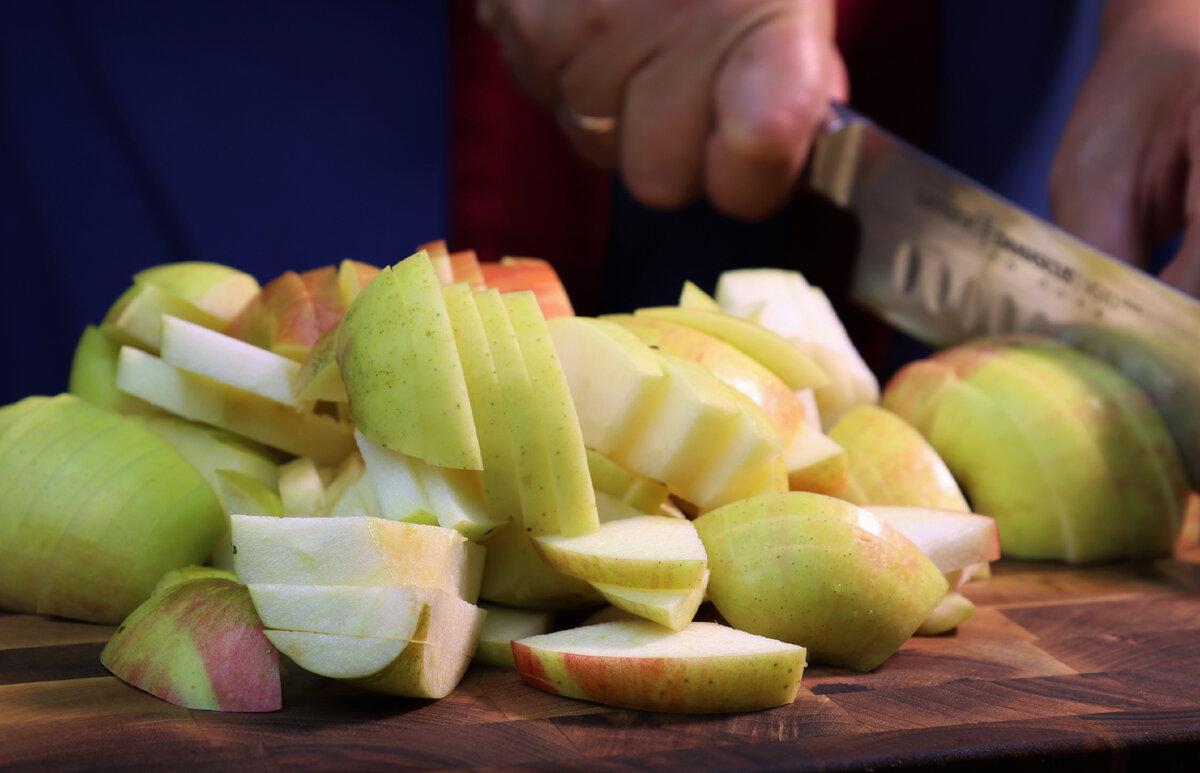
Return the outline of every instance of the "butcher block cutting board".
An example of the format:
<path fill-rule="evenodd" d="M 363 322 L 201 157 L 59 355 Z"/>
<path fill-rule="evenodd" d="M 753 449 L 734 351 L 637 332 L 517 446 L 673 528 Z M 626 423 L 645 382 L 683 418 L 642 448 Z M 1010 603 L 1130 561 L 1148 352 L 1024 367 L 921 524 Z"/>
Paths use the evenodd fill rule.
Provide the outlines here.
<path fill-rule="evenodd" d="M 810 666 L 794 705 L 742 715 L 674 715 L 624 711 L 553 696 L 526 687 L 512 671 L 474 666 L 456 692 L 439 702 L 369 694 L 328 680 L 295 687 L 281 712 L 266 714 L 225 714 L 176 708 L 123 683 L 99 665 L 99 652 L 114 628 L 34 616 L 0 613 L 0 770 L 145 769 L 544 770 L 648 771 L 933 769 L 1200 770 L 1200 549 L 1193 547 L 1168 560 L 1072 569 L 1048 564 L 1000 562 L 992 578 L 970 584 L 965 592 L 980 606 L 976 616 L 953 635 L 915 638 L 872 674 Z"/>

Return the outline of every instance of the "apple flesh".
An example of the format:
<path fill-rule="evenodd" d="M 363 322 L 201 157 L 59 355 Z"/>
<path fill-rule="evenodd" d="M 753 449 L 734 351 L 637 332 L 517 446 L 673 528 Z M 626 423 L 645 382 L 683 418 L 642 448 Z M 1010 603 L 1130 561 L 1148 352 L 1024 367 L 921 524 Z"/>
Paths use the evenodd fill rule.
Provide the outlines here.
<path fill-rule="evenodd" d="M 553 568 L 542 559 L 529 534 L 515 521 L 500 526 L 482 542 L 486 549 L 479 598 L 504 605 L 539 610 L 569 610 L 593 607 L 604 603 L 604 596 L 586 581 L 565 574 Z"/>
<path fill-rule="evenodd" d="M 942 573 L 911 541 L 870 512 L 839 499 L 804 491 L 742 500 L 699 516 L 694 523 L 708 554 L 710 566 L 709 598 L 729 623 L 742 630 L 804 645 L 815 662 L 869 672 L 891 656 L 916 630 L 943 598 L 949 586 Z"/>
<path fill-rule="evenodd" d="M 805 664 L 805 648 L 712 623 L 695 622 L 677 632 L 647 621 L 626 621 L 591 625 L 517 640 L 511 643 L 516 666 L 525 684 L 550 693 L 597 702 L 625 709 L 698 713 L 753 711 L 791 703 L 797 695 Z"/>
<path fill-rule="evenodd" d="M 531 636 L 551 632 L 554 622 L 554 613 L 484 602 L 479 605 L 486 613 L 474 657 L 474 662 L 489 665 L 512 669 L 516 668 L 511 645 L 512 641 Z"/>
<path fill-rule="evenodd" d="M 172 583 L 148 598 L 126 617 L 100 654 L 101 663 L 117 677 L 169 703 L 191 709 L 245 712 L 279 711 L 282 704 L 278 654 L 263 632 L 261 623 L 245 587 L 227 579 L 209 577 Z"/>

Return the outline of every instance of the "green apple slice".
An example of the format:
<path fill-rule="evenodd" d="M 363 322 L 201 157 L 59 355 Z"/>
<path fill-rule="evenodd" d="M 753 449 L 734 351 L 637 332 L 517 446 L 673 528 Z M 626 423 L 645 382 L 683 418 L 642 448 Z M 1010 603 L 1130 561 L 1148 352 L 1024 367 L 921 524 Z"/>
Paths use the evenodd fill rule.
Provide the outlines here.
<path fill-rule="evenodd" d="M 278 471 L 278 488 L 284 515 L 290 517 L 312 517 L 326 512 L 326 489 L 327 483 L 315 461 L 309 457 L 298 457 L 279 466 Z"/>
<path fill-rule="evenodd" d="M 488 343 L 488 335 L 484 327 L 471 289 L 464 281 L 443 288 L 443 295 L 451 322 L 476 425 L 483 465 L 481 480 L 488 511 L 494 520 L 503 521 L 520 517 L 521 505 L 513 446 L 505 413 L 505 405 L 496 368 Z"/>
<path fill-rule="evenodd" d="M 285 405 L 174 367 L 145 352 L 127 346 L 122 348 L 118 363 L 117 382 L 118 388 L 179 416 L 219 427 L 281 450 L 300 456 L 310 456 L 322 463 L 337 464 L 354 448 L 352 432 L 349 427 L 327 416 L 306 412 L 299 412 Z"/>
<path fill-rule="evenodd" d="M 425 429 L 418 382 L 420 369 L 424 366 L 417 360 L 412 337 L 392 267 L 385 267 L 361 290 L 347 309 L 339 325 L 336 345 L 338 366 L 348 398 L 351 415 L 358 430 L 378 444 L 414 456 L 422 455 L 426 446 Z"/>
<path fill-rule="evenodd" d="M 341 403 L 347 402 L 348 398 L 337 362 L 337 342 L 340 324 L 326 330 L 313 344 L 306 354 L 296 373 L 291 386 L 294 393 L 299 400 L 320 400 Z"/>
<path fill-rule="evenodd" d="M 452 326 L 437 276 L 427 253 L 421 251 L 393 266 L 393 272 L 412 343 L 415 360 L 418 365 L 417 384 L 422 415 L 425 423 L 423 452 L 414 455 L 435 466 L 479 470 L 483 465 L 470 400 Z"/>
<path fill-rule="evenodd" d="M 100 330 L 111 339 L 123 345 L 133 346 L 152 353 L 158 353 L 161 344 L 163 315 L 168 315 L 187 320 L 214 330 L 224 328 L 224 321 L 167 290 L 154 285 L 135 282 L 110 308 L 100 326 Z"/>
<path fill-rule="evenodd" d="M 850 482 L 847 452 L 838 442 L 808 423 L 802 423 L 784 453 L 789 489 L 841 496 Z"/>
<path fill-rule="evenodd" d="M 551 450 L 538 406 L 540 398 L 535 392 L 517 338 L 500 293 L 494 289 L 474 294 L 476 305 L 487 334 L 501 389 L 510 440 L 513 444 L 519 494 L 522 502 L 521 523 L 532 534 L 559 534 L 559 506 L 551 461 Z"/>
<path fill-rule="evenodd" d="M 196 261 L 183 261 L 152 266 L 136 273 L 133 277 L 134 282 L 155 286 L 164 291 L 186 300 L 205 312 L 226 323 L 234 319 L 260 293 L 260 286 L 256 278 L 247 273 L 219 263 Z"/>
<path fill-rule="evenodd" d="M 380 504 L 383 517 L 399 521 L 437 525 L 438 519 L 422 481 L 416 470 L 419 460 L 375 443 L 356 429 L 355 438 Z"/>
<path fill-rule="evenodd" d="M 598 495 L 602 494 L 616 497 L 640 512 L 648 514 L 660 513 L 669 496 L 669 491 L 664 483 L 637 474 L 596 451 L 589 448 L 587 452 L 588 467 L 593 487 Z"/>
<path fill-rule="evenodd" d="M 321 514 L 331 517 L 369 516 L 383 518 L 383 510 L 371 479 L 367 476 L 365 463 L 359 454 L 351 453 L 339 466 L 325 490 L 326 510 Z"/>
<path fill-rule="evenodd" d="M 587 582 L 560 572 L 543 561 L 533 543 L 533 538 L 514 520 L 500 526 L 485 539 L 486 553 L 479 598 L 515 607 L 544 610 L 572 610 L 593 607 L 603 603 L 603 596 Z"/>
<path fill-rule="evenodd" d="M 351 679 L 367 677 L 380 672 L 397 659 L 410 643 L 406 639 L 366 637 L 314 632 L 271 629 L 264 629 L 263 633 L 275 648 L 304 670 L 317 675 L 335 679 Z"/>
<path fill-rule="evenodd" d="M 791 703 L 797 695 L 805 665 L 805 648 L 712 623 L 695 622 L 678 632 L 648 621 L 625 621 L 592 625 L 515 640 L 512 646 L 518 671 L 527 685 L 552 693 L 629 709 L 694 713 L 752 711 Z"/>
<path fill-rule="evenodd" d="M 502 298 L 519 345 L 532 388 L 537 397 L 535 402 L 551 453 L 550 464 L 556 491 L 558 520 L 556 532 L 567 536 L 576 536 L 594 532 L 598 525 L 594 490 L 591 481 L 583 438 L 571 393 L 536 297 L 530 290 L 503 294 Z"/>
<path fill-rule="evenodd" d="M 709 509 L 751 496 L 788 491 L 788 481 L 785 462 L 779 436 L 771 422 L 759 407 L 739 392 L 732 394 L 738 404 L 740 416 L 733 432 L 719 454 L 705 471 L 698 485 L 692 489 L 691 501 L 702 509 Z"/>
<path fill-rule="evenodd" d="M 691 281 L 685 281 L 677 304 L 680 308 L 710 311 L 723 311 L 720 306 L 714 298 Z"/>

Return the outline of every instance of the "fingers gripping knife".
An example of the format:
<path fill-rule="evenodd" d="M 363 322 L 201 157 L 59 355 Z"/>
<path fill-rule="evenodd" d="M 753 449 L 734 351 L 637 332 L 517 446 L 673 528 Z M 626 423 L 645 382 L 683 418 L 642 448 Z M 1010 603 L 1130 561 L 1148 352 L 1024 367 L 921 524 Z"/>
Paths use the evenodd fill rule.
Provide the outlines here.
<path fill-rule="evenodd" d="M 1049 335 L 1110 361 L 1142 386 L 1163 414 L 1184 457 L 1192 487 L 1200 491 L 1200 302 L 1151 276 L 1097 250 L 1064 231 L 1006 201 L 844 108 L 835 107 L 836 113 L 817 142 L 810 165 L 810 185 L 855 215 L 860 233 L 851 295 L 895 326 L 932 346 L 943 347 L 977 335 L 1023 332 Z"/>

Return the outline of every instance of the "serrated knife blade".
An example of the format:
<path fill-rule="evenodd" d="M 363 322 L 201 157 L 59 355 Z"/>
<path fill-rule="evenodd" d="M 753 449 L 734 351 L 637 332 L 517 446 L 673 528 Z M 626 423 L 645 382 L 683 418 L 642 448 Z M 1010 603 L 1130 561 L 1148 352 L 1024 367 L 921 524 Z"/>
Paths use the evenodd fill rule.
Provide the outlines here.
<path fill-rule="evenodd" d="M 1144 272 L 1102 252 L 1039 217 L 1024 210 L 903 141 L 853 111 L 838 106 L 814 148 L 809 169 L 809 185 L 855 215 L 860 230 L 851 296 L 893 325 L 929 345 L 942 348 L 984 334 L 1038 333 L 1055 337 L 1109 361 L 1141 385 L 1161 411 L 1184 458 L 1192 488 L 1200 491 L 1200 302 Z"/>

